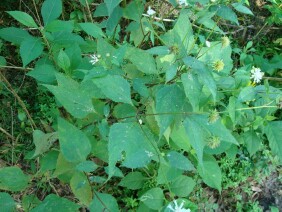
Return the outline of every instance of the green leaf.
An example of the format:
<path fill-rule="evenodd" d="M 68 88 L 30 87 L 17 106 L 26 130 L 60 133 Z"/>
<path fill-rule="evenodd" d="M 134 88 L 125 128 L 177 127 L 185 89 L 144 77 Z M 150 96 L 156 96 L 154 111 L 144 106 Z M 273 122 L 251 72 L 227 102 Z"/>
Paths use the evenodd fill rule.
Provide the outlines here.
<path fill-rule="evenodd" d="M 112 195 L 104 193 L 95 192 L 95 195 L 89 207 L 91 212 L 104 212 L 102 211 L 118 212 L 119 210 L 118 205 L 116 200 Z"/>
<path fill-rule="evenodd" d="M 44 153 L 49 150 L 52 145 L 58 138 L 58 136 L 56 132 L 52 133 L 48 133 L 46 134 L 43 132 L 39 130 L 35 130 L 34 132 L 33 130 L 33 142 L 35 145 L 35 151 L 33 157 L 35 157 L 39 155 Z"/>
<path fill-rule="evenodd" d="M 185 93 L 188 98 L 191 105 L 192 105 L 194 113 L 199 111 L 199 107 L 200 99 L 202 91 L 202 87 L 200 84 L 196 75 L 191 73 L 190 74 L 184 73 L 186 74 L 182 74 L 181 79 L 184 89 Z"/>
<path fill-rule="evenodd" d="M 213 157 L 210 156 L 210 158 L 204 160 L 202 165 L 199 164 L 197 168 L 198 171 L 204 182 L 209 186 L 218 190 L 219 190 L 220 193 L 222 188 L 221 189 L 222 176 L 221 171 L 216 161 Z"/>
<path fill-rule="evenodd" d="M 25 175 L 20 168 L 19 168 L 15 166 L 13 167 L 8 167 L 0 168 L 0 189 L 10 191 L 21 191 L 25 189 L 28 185 L 29 180 L 28 176 Z"/>
<path fill-rule="evenodd" d="M 31 212 L 43 212 L 41 211 L 48 212 L 58 211 L 71 212 L 78 212 L 80 207 L 80 206 L 72 202 L 65 198 L 62 198 L 54 194 L 49 194 L 44 200 L 44 201 L 35 208 L 30 211 Z"/>
<path fill-rule="evenodd" d="M 41 42 L 41 39 L 39 38 L 27 38 L 21 43 L 20 48 L 20 53 L 23 63 L 24 68 L 27 65 L 33 60 L 40 56 L 42 53 L 44 48 Z"/>
<path fill-rule="evenodd" d="M 103 1 L 105 2 L 108 12 L 108 16 L 110 16 L 115 8 L 118 6 L 121 0 L 107 0 Z"/>
<path fill-rule="evenodd" d="M 229 21 L 236 23 L 238 26 L 239 24 L 236 13 L 229 7 L 224 5 L 216 5 L 218 6 L 213 6 L 209 9 L 211 9 L 211 11 L 216 11 L 216 15 L 217 15 L 222 18 Z"/>
<path fill-rule="evenodd" d="M 206 132 L 198 122 L 192 116 L 188 116 L 185 120 L 184 122 L 184 126 L 189 140 L 191 145 L 196 151 L 199 163 L 202 164 L 203 158 L 203 150 L 206 142 L 205 141 L 207 134 L 206 136 Z"/>
<path fill-rule="evenodd" d="M 60 0 L 45 0 L 41 8 L 41 13 L 43 20 L 45 26 L 52 21 L 56 19 L 61 15 L 62 11 L 62 1 Z"/>
<path fill-rule="evenodd" d="M 28 72 L 27 75 L 32 77 L 36 79 L 38 81 L 42 83 L 51 84 L 55 83 L 56 81 L 56 75 L 57 71 L 54 66 L 47 64 L 43 64 L 36 66 L 33 70 Z"/>
<path fill-rule="evenodd" d="M 76 166 L 76 168 L 77 170 L 83 172 L 91 172 L 95 171 L 98 167 L 93 161 L 84 161 L 80 163 Z"/>
<path fill-rule="evenodd" d="M 177 68 L 179 68 L 175 65 L 173 65 L 169 66 L 169 67 L 166 71 L 166 83 L 173 79 L 175 77 L 177 73 Z"/>
<path fill-rule="evenodd" d="M 11 198 L 10 194 L 4 192 L 0 192 L 0 207 L 2 211 L 8 212 L 12 212 L 16 211 L 16 203 L 12 197 Z"/>
<path fill-rule="evenodd" d="M 152 188 L 140 197 L 140 201 L 144 203 L 145 205 L 151 209 L 158 210 L 163 207 L 164 200 L 165 198 L 163 192 L 161 188 Z"/>
<path fill-rule="evenodd" d="M 22 199 L 22 205 L 23 211 L 29 211 L 33 208 L 40 204 L 42 202 L 37 198 L 36 194 L 31 194 L 29 195 L 25 195 Z"/>
<path fill-rule="evenodd" d="M 13 17 L 15 19 L 24 25 L 28 27 L 33 27 L 38 28 L 38 27 L 33 18 L 28 14 L 24 12 L 18 11 L 8 11 L 7 13 Z"/>
<path fill-rule="evenodd" d="M 57 58 L 57 62 L 58 66 L 64 70 L 66 72 L 68 72 L 69 69 L 71 64 L 70 65 L 70 60 L 67 54 L 61 49 L 59 53 Z"/>
<path fill-rule="evenodd" d="M 104 33 L 103 32 L 100 27 L 93 23 L 92 23 L 86 22 L 88 23 L 81 23 L 79 24 L 82 29 L 89 35 L 95 38 L 105 37 Z"/>
<path fill-rule="evenodd" d="M 58 177 L 65 174 L 67 175 L 69 179 L 65 180 L 69 182 L 71 178 L 75 172 L 75 168 L 77 164 L 78 163 L 72 163 L 67 161 L 61 152 L 60 152 L 58 156 L 56 165 L 56 169 L 53 175 L 53 176 Z"/>
<path fill-rule="evenodd" d="M 176 195 L 180 197 L 185 197 L 189 195 L 193 190 L 196 184 L 194 180 L 192 178 L 185 176 L 181 175 L 171 183 L 170 188 L 172 192 Z"/>
<path fill-rule="evenodd" d="M 170 51 L 168 47 L 166 46 L 156 46 L 158 47 L 154 47 L 147 50 L 145 51 L 148 52 L 149 54 L 156 55 L 166 55 L 170 53 Z"/>
<path fill-rule="evenodd" d="M 101 78 L 97 78 L 93 79 L 94 84 L 99 88 L 100 88 L 102 93 L 107 97 L 116 102 L 121 102 L 125 103 L 132 104 L 130 90 L 130 85 L 123 77 L 116 75 L 108 75 L 106 76 Z"/>
<path fill-rule="evenodd" d="M 109 149 L 109 178 L 111 177 L 114 171 L 114 168 L 117 161 L 121 160 L 122 152 L 125 152 L 126 157 L 125 158 L 122 165 L 131 168 L 145 167 L 150 161 L 152 156 L 156 155 L 155 151 L 152 146 L 152 144 L 148 140 L 148 136 L 150 139 L 150 132 L 144 127 L 140 128 L 139 124 L 135 123 L 117 123 L 112 125 L 110 129 L 109 138 L 108 151 Z"/>
<path fill-rule="evenodd" d="M 167 163 L 160 163 L 160 165 L 158 171 L 157 181 L 157 185 L 163 184 L 167 184 L 169 182 L 173 181 L 183 173 L 183 170 L 177 169 L 173 167 Z"/>
<path fill-rule="evenodd" d="M 74 27 L 74 21 L 66 21 L 58 20 L 54 20 L 52 21 L 45 26 L 44 29 L 45 30 L 49 32 L 54 32 L 63 31 L 71 33 L 73 31 Z"/>
<path fill-rule="evenodd" d="M 152 55 L 143 50 L 131 47 L 132 48 L 129 48 L 126 54 L 126 59 L 127 59 L 134 64 L 137 68 L 137 69 L 146 74 L 157 74 L 158 72 L 156 68 L 155 60 L 154 59 Z"/>
<path fill-rule="evenodd" d="M 202 81 L 202 85 L 205 85 L 210 91 L 215 101 L 216 97 L 217 91 L 217 89 L 215 81 L 210 71 L 206 66 L 205 63 L 202 62 L 193 57 L 188 56 L 188 57 L 183 58 L 184 65 L 185 64 L 187 67 L 191 67 L 194 73 L 198 75 L 199 79 L 200 80 Z"/>
<path fill-rule="evenodd" d="M 43 173 L 44 173 L 50 170 L 54 170 L 56 167 L 58 157 L 59 153 L 60 152 L 56 151 L 52 150 L 54 151 L 50 151 L 46 154 L 40 159 L 40 172 Z"/>
<path fill-rule="evenodd" d="M 192 164 L 188 159 L 188 158 L 183 155 L 182 154 L 175 151 L 171 151 L 167 154 L 167 158 L 171 166 L 181 170 L 188 171 L 194 170 L 194 166 Z"/>
<path fill-rule="evenodd" d="M 131 172 L 123 178 L 119 184 L 119 186 L 121 186 L 125 187 L 129 189 L 136 190 L 142 188 L 144 184 L 146 181 L 146 177 L 143 176 L 141 172 Z"/>
<path fill-rule="evenodd" d="M 7 63 L 5 58 L 2 56 L 0 56 L 0 66 L 6 66 Z"/>
<path fill-rule="evenodd" d="M 71 189 L 75 196 L 80 202 L 81 203 L 87 206 L 89 205 L 92 199 L 92 194 L 91 187 L 87 178 L 84 173 L 82 173 L 76 172 L 73 176 L 70 182 L 70 185 Z"/>
<path fill-rule="evenodd" d="M 248 131 L 240 135 L 244 141 L 245 145 L 246 145 L 247 149 L 251 156 L 254 154 L 260 149 L 262 142 L 254 131 Z"/>
<path fill-rule="evenodd" d="M 0 38 L 1 38 L 5 40 L 13 43 L 19 45 L 23 42 L 22 41 L 29 39 L 27 38 L 32 38 L 32 36 L 25 30 L 13 27 L 7 27 L 9 28 L 4 28 L 0 29 Z"/>
<path fill-rule="evenodd" d="M 173 113 L 180 113 L 182 110 L 184 103 L 185 95 L 182 88 L 179 86 L 175 84 L 171 85 L 166 85 L 159 89 L 157 93 L 156 94 L 156 113 L 160 113 L 161 115 L 156 118 L 158 118 L 158 122 L 160 129 L 160 136 L 164 135 L 163 134 L 167 129 L 173 121 L 176 115 Z"/>
<path fill-rule="evenodd" d="M 232 5 L 236 11 L 237 10 L 239 12 L 250 15 L 253 15 L 252 11 L 241 3 L 233 3 Z"/>
<path fill-rule="evenodd" d="M 124 9 L 123 11 L 123 15 L 125 18 L 133 20 L 139 22 L 141 20 L 143 11 L 144 11 L 144 6 L 142 2 L 140 1 L 133 1 L 128 4 L 127 5 Z"/>
<path fill-rule="evenodd" d="M 95 112 L 92 102 L 92 95 L 87 88 L 81 86 L 75 81 L 70 78 L 65 76 L 61 74 L 56 74 L 56 77 L 58 82 L 58 86 L 47 85 L 43 85 L 46 87 L 52 92 L 59 101 L 66 109 L 72 115 L 77 118 L 83 118 L 87 116 L 89 114 Z"/>
<path fill-rule="evenodd" d="M 275 121 L 268 123 L 266 127 L 265 128 L 265 133 L 269 141 L 269 144 L 271 149 L 273 153 L 279 157 L 280 161 L 282 161 L 282 144 L 281 140 L 282 136 L 282 121 Z"/>
<path fill-rule="evenodd" d="M 256 93 L 254 87 L 250 86 L 243 88 L 240 93 L 238 97 L 238 100 L 241 102 L 251 101 L 255 99 Z"/>
<path fill-rule="evenodd" d="M 80 130 L 68 122 L 61 118 L 58 118 L 58 128 L 60 147 L 62 153 L 66 159 L 70 162 L 80 162 L 86 160 L 86 158 L 90 152 L 91 150 L 91 145 L 89 140 L 85 134 Z"/>

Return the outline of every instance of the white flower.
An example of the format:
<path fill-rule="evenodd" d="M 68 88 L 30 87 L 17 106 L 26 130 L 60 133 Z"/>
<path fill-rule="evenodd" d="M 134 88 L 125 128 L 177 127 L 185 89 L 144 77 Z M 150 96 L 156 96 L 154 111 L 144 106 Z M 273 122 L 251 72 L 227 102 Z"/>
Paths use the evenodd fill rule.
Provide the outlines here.
<path fill-rule="evenodd" d="M 148 15 L 151 16 L 155 14 L 157 12 L 155 11 L 152 9 L 151 10 L 151 6 L 149 6 L 147 12 Z"/>
<path fill-rule="evenodd" d="M 183 208 L 184 202 L 183 200 L 179 206 L 178 205 L 176 200 L 173 201 L 174 205 L 174 209 L 173 207 L 170 203 L 167 208 L 174 212 L 192 212 L 190 211 L 192 210 L 188 209 Z"/>
<path fill-rule="evenodd" d="M 149 151 L 145 150 L 145 152 L 149 158 L 154 156 L 154 153 L 153 153 Z"/>
<path fill-rule="evenodd" d="M 264 75 L 263 71 L 262 73 L 260 68 L 255 68 L 253 65 L 251 72 L 251 77 L 249 78 L 253 79 L 254 83 L 260 83 L 260 82 L 262 79 Z"/>
<path fill-rule="evenodd" d="M 182 5 L 187 6 L 188 6 L 188 4 L 186 0 L 179 0 L 179 5 L 184 6 Z"/>
<path fill-rule="evenodd" d="M 97 55 L 95 54 L 91 55 L 90 56 L 91 60 L 89 61 L 92 65 L 96 64 L 99 60 Z"/>
<path fill-rule="evenodd" d="M 143 122 L 142 123 L 142 119 L 139 119 L 138 121 L 141 126 Z"/>
<path fill-rule="evenodd" d="M 209 41 L 207 39 L 206 42 L 205 42 L 207 47 L 210 47 L 211 45 Z"/>
<path fill-rule="evenodd" d="M 209 0 L 213 3 L 217 1 L 215 0 Z"/>

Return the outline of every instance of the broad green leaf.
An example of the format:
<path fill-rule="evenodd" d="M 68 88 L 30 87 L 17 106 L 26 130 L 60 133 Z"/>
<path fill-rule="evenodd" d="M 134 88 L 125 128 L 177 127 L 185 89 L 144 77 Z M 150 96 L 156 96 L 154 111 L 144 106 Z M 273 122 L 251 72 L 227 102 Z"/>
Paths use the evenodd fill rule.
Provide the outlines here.
<path fill-rule="evenodd" d="M 216 5 L 218 6 L 213 6 L 209 9 L 212 11 L 216 11 L 216 15 L 217 15 L 222 18 L 226 20 L 230 21 L 237 24 L 238 26 L 239 24 L 236 13 L 229 7 L 224 5 Z"/>
<path fill-rule="evenodd" d="M 189 161 L 187 157 L 186 157 L 182 154 L 175 151 L 171 151 L 167 154 L 167 158 L 169 162 L 169 163 L 171 166 L 181 170 L 188 171 L 194 170 L 194 168 L 193 164 Z"/>
<path fill-rule="evenodd" d="M 82 56 L 81 56 L 82 54 L 80 46 L 76 43 L 75 42 L 72 46 L 65 48 L 65 52 L 67 55 L 70 61 L 70 68 L 68 69 L 72 70 L 76 70 L 79 66 L 80 68 L 80 66 L 82 62 Z"/>
<path fill-rule="evenodd" d="M 156 113 L 161 115 L 157 117 L 160 130 L 160 136 L 164 135 L 163 134 L 172 123 L 177 114 L 181 113 L 184 103 L 185 99 L 185 95 L 183 89 L 179 86 L 175 84 L 171 85 L 166 85 L 157 91 L 156 96 Z"/>
<path fill-rule="evenodd" d="M 5 58 L 2 56 L 0 56 L 0 66 L 6 66 L 7 63 Z M 1 48 L 1 47 L 0 46 L 0 48 Z"/>
<path fill-rule="evenodd" d="M 25 189 L 28 185 L 29 178 L 23 173 L 21 169 L 15 166 L 13 167 L 8 167 L 0 168 L 0 189 L 14 192 L 17 191 L 21 191 Z"/>
<path fill-rule="evenodd" d="M 170 53 L 170 51 L 168 47 L 166 46 L 156 46 L 158 47 L 154 47 L 147 50 L 145 51 L 148 52 L 149 54 L 156 55 L 166 55 Z"/>
<path fill-rule="evenodd" d="M 50 194 L 44 199 L 42 203 L 41 203 L 36 207 L 29 212 L 43 212 L 41 211 L 48 212 L 60 211 L 69 212 L 78 212 L 80 207 L 80 206 L 73 202 L 65 198 L 62 198 L 54 194 Z"/>
<path fill-rule="evenodd" d="M 119 184 L 119 186 L 121 186 L 125 187 L 129 189 L 136 190 L 142 188 L 144 184 L 146 181 L 146 177 L 143 176 L 141 172 L 131 172 L 123 178 Z"/>
<path fill-rule="evenodd" d="M 158 188 L 153 188 L 148 191 L 140 197 L 140 201 L 144 203 L 145 205 L 151 209 L 158 210 L 163 207 L 164 200 L 165 198 L 162 189 L 157 187 Z"/>
<path fill-rule="evenodd" d="M 84 87 L 79 85 L 79 83 L 61 74 L 56 74 L 56 77 L 58 82 L 58 86 L 47 85 L 43 85 L 46 87 L 52 92 L 59 101 L 66 109 L 70 114 L 77 118 L 83 118 L 87 116 L 89 114 L 95 112 L 92 102 L 92 93 L 90 93 L 88 89 Z"/>
<path fill-rule="evenodd" d="M 97 165 L 92 161 L 84 161 L 80 163 L 76 166 L 76 168 L 77 170 L 83 172 L 91 172 L 95 171 L 98 167 L 98 165 Z"/>
<path fill-rule="evenodd" d="M 76 170 L 75 169 L 77 163 L 73 163 L 66 160 L 66 159 L 61 152 L 60 152 L 57 159 L 56 169 L 53 175 L 55 177 L 60 177 L 58 176 L 66 174 L 68 179 L 65 181 L 68 181 L 69 182 L 71 178 L 74 174 Z"/>
<path fill-rule="evenodd" d="M 40 172 L 43 173 L 44 173 L 50 170 L 54 170 L 56 167 L 58 157 L 59 153 L 60 152 L 56 151 L 52 150 L 53 151 L 50 151 L 41 158 L 40 159 Z"/>
<path fill-rule="evenodd" d="M 256 93 L 254 87 L 250 86 L 243 88 L 240 93 L 238 97 L 238 100 L 241 102 L 251 101 L 255 99 Z"/>
<path fill-rule="evenodd" d="M 126 59 L 127 59 L 134 64 L 137 68 L 137 69 L 146 74 L 157 74 L 158 72 L 156 68 L 155 60 L 154 60 L 153 56 L 146 52 L 146 51 L 136 48 L 130 47 L 132 48 L 129 48 L 126 54 Z"/>
<path fill-rule="evenodd" d="M 204 182 L 209 186 L 218 190 L 221 192 L 222 186 L 221 188 L 222 176 L 221 171 L 216 161 L 213 157 L 210 156 L 210 158 L 204 160 L 202 165 L 199 164 L 197 168 L 198 171 Z"/>
<path fill-rule="evenodd" d="M 158 171 L 157 181 L 157 185 L 166 184 L 173 181 L 183 173 L 183 170 L 178 169 L 171 166 L 170 164 L 166 163 L 160 163 L 160 165 Z"/>
<path fill-rule="evenodd" d="M 232 5 L 236 11 L 237 10 L 239 12 L 250 15 L 253 15 L 252 11 L 241 3 L 233 3 Z"/>
<path fill-rule="evenodd" d="M 153 149 L 152 145 L 148 140 L 151 136 L 149 131 L 144 127 L 140 128 L 139 124 L 130 122 L 132 123 L 117 123 L 111 126 L 109 136 L 109 142 L 108 146 L 109 154 L 109 178 L 112 176 L 116 162 L 120 160 L 124 151 L 126 156 L 122 164 L 124 166 L 130 168 L 134 168 L 143 167 L 147 165 L 156 154 L 154 149 Z"/>
<path fill-rule="evenodd" d="M 80 203 L 84 204 L 88 206 L 90 203 L 92 199 L 92 196 L 91 185 L 90 185 L 88 180 L 84 173 L 76 172 L 73 176 L 70 182 L 70 186 L 73 193 L 74 193 L 75 197 L 79 199 Z"/>
<path fill-rule="evenodd" d="M 105 36 L 101 28 L 98 26 L 96 24 L 87 22 L 88 23 L 81 23 L 79 24 L 82 29 L 89 35 L 95 38 L 105 37 Z"/>
<path fill-rule="evenodd" d="M 133 20 L 139 22 L 141 20 L 143 11 L 144 11 L 144 6 L 142 2 L 140 1 L 133 1 L 128 4 L 127 5 L 124 9 L 123 11 L 123 15 L 125 18 Z"/>
<path fill-rule="evenodd" d="M 47 64 L 43 64 L 35 67 L 36 68 L 32 70 L 27 73 L 27 75 L 32 77 L 34 78 L 41 83 L 52 84 L 56 82 L 56 75 L 57 71 L 54 66 Z"/>
<path fill-rule="evenodd" d="M 122 17 L 123 12 L 121 7 L 120 6 L 116 6 L 118 7 L 115 7 L 113 11 L 107 20 L 106 25 L 106 31 L 108 36 L 114 36 L 115 30 L 118 25 L 120 22 L 120 20 Z"/>
<path fill-rule="evenodd" d="M 80 130 L 68 122 L 61 118 L 58 118 L 58 128 L 59 138 L 60 148 L 62 153 L 66 159 L 70 162 L 80 162 L 84 161 L 90 152 L 91 150 L 91 145 L 89 140 L 85 134 Z"/>
<path fill-rule="evenodd" d="M 41 8 L 41 13 L 43 20 L 45 26 L 52 21 L 56 19 L 61 15 L 62 11 L 62 1 L 60 0 L 45 0 Z"/>
<path fill-rule="evenodd" d="M 58 20 L 54 20 L 52 21 L 45 26 L 44 29 L 45 30 L 49 32 L 54 32 L 63 31 L 71 33 L 73 31 L 74 27 L 74 21 L 66 21 Z"/>
<path fill-rule="evenodd" d="M 61 49 L 58 55 L 57 59 L 57 63 L 59 67 L 63 69 L 66 73 L 68 72 L 71 64 L 70 65 L 70 60 L 67 54 Z"/>
<path fill-rule="evenodd" d="M 4 39 L 5 40 L 13 43 L 19 45 L 23 42 L 21 41 L 27 40 L 32 37 L 27 31 L 19 28 L 11 27 L 7 27 L 9 28 L 4 28 L 0 29 L 0 38 Z"/>
<path fill-rule="evenodd" d="M 216 99 L 217 89 L 215 81 L 210 71 L 203 62 L 200 61 L 195 58 L 189 56 L 184 58 L 183 59 L 184 64 L 188 67 L 191 67 L 195 74 L 197 74 L 199 79 L 202 83 L 202 85 L 207 86 L 212 95 L 214 100 Z"/>
<path fill-rule="evenodd" d="M 185 128 L 182 123 L 182 125 L 181 125 L 177 127 L 173 128 L 170 136 L 172 144 L 174 144 L 178 147 L 175 148 L 179 150 L 182 149 L 186 151 L 186 152 L 190 152 L 191 148 L 191 146 L 185 130 Z"/>
<path fill-rule="evenodd" d="M 39 155 L 44 153 L 49 150 L 52 145 L 58 138 L 58 136 L 56 132 L 52 133 L 48 133 L 46 134 L 43 132 L 39 130 L 35 130 L 34 132 L 33 130 L 33 142 L 35 145 L 35 151 L 33 157 L 35 157 Z"/>
<path fill-rule="evenodd" d="M 123 77 L 116 75 L 108 75 L 106 76 L 101 78 L 97 78 L 93 79 L 94 84 L 98 87 L 105 96 L 116 102 L 121 102 L 125 103 L 132 104 L 130 90 L 130 85 Z"/>
<path fill-rule="evenodd" d="M 177 68 L 179 68 L 175 65 L 173 65 L 169 66 L 169 67 L 166 71 L 166 83 L 173 79 L 175 77 L 177 73 Z"/>
<path fill-rule="evenodd" d="M 53 38 L 52 38 L 51 42 L 60 46 L 61 47 L 69 47 L 73 45 L 75 43 L 80 44 L 78 45 L 86 44 L 82 37 L 76 34 L 66 31 L 60 31 L 52 33 Z"/>
<path fill-rule="evenodd" d="M 173 193 L 179 197 L 185 197 L 189 195 L 193 190 L 196 184 L 196 182 L 191 178 L 190 177 L 181 175 L 171 183 L 170 188 Z"/>
<path fill-rule="evenodd" d="M 22 205 L 21 203 L 23 210 L 24 211 L 29 211 L 33 208 L 40 204 L 41 202 L 36 195 L 37 194 L 28 194 L 30 195 L 25 195 L 22 199 Z"/>
<path fill-rule="evenodd" d="M 281 162 L 282 160 L 282 144 L 281 140 L 282 136 L 282 121 L 274 121 L 269 123 L 268 123 L 264 130 L 267 137 L 268 138 L 270 147 L 273 153 L 277 155 L 279 158 Z"/>
<path fill-rule="evenodd" d="M 192 105 L 193 109 L 194 112 L 198 112 L 200 107 L 199 102 L 200 104 L 200 100 L 202 87 L 199 82 L 197 77 L 195 74 L 189 73 L 190 74 L 184 73 L 186 74 L 182 74 L 181 79 L 184 89 L 186 95 L 189 100 L 190 104 Z"/>
<path fill-rule="evenodd" d="M 104 193 L 95 192 L 95 195 L 89 207 L 90 208 L 90 212 L 100 212 L 104 211 L 117 212 L 119 211 L 118 205 L 116 200 L 112 195 Z"/>
<path fill-rule="evenodd" d="M 0 192 L 0 207 L 3 212 L 12 212 L 16 211 L 16 203 L 12 197 L 11 198 L 10 194 L 4 192 Z"/>
<path fill-rule="evenodd" d="M 251 156 L 254 154 L 260 149 L 262 142 L 255 132 L 253 131 L 248 131 L 240 135 L 244 141 L 245 146 L 246 144 L 247 149 Z"/>
<path fill-rule="evenodd" d="M 20 48 L 20 53 L 23 63 L 24 68 L 27 65 L 33 60 L 39 57 L 43 52 L 44 47 L 43 46 L 40 38 L 27 38 L 21 43 Z"/>
<path fill-rule="evenodd" d="M 203 150 L 206 143 L 205 138 L 206 140 L 207 134 L 204 128 L 195 120 L 195 118 L 191 116 L 189 116 L 185 119 L 184 124 L 184 126 L 189 140 L 191 145 L 195 150 L 196 151 L 199 163 L 202 164 L 203 160 Z"/>
<path fill-rule="evenodd" d="M 108 16 L 110 16 L 115 8 L 118 6 L 121 0 L 107 0 L 103 1 L 105 2 L 108 12 Z"/>
<path fill-rule="evenodd" d="M 38 28 L 38 27 L 33 18 L 28 14 L 24 12 L 18 11 L 8 11 L 7 13 L 13 17 L 15 19 L 24 25 L 28 27 L 33 27 Z"/>

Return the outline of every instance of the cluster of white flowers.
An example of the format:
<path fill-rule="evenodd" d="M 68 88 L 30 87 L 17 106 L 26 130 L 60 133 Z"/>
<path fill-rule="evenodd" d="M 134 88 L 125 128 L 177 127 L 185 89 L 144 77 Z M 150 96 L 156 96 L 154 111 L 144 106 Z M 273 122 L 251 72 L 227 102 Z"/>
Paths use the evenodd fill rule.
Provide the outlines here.
<path fill-rule="evenodd" d="M 178 205 L 176 200 L 174 200 L 173 202 L 174 204 L 174 208 L 170 203 L 167 208 L 171 210 L 173 212 L 192 212 L 190 211 L 192 210 L 188 209 L 183 208 L 184 202 L 183 200 L 179 206 Z"/>
<path fill-rule="evenodd" d="M 260 82 L 262 79 L 264 75 L 263 71 L 262 73 L 260 68 L 255 68 L 253 65 L 251 72 L 251 77 L 249 78 L 253 79 L 254 83 L 260 83 Z"/>
<path fill-rule="evenodd" d="M 92 65 L 96 64 L 99 60 L 99 56 L 98 56 L 95 54 L 91 55 L 90 56 L 91 60 L 89 61 Z"/>

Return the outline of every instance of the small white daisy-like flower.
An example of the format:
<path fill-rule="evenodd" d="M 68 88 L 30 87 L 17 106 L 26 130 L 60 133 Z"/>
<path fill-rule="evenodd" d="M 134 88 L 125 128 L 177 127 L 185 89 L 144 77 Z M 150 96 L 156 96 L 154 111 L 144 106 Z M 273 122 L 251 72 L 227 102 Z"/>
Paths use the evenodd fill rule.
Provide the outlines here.
<path fill-rule="evenodd" d="M 209 0 L 213 3 L 217 1 L 215 0 Z"/>
<path fill-rule="evenodd" d="M 139 119 L 138 121 L 141 126 L 143 122 L 142 123 L 142 119 Z"/>
<path fill-rule="evenodd" d="M 251 77 L 249 78 L 253 79 L 254 83 L 260 83 L 260 82 L 262 79 L 264 75 L 263 71 L 262 73 L 260 68 L 255 68 L 253 65 L 251 72 Z"/>
<path fill-rule="evenodd" d="M 154 156 L 154 153 L 153 153 L 149 151 L 145 150 L 145 152 L 149 158 Z"/>
<path fill-rule="evenodd" d="M 184 202 L 183 200 L 179 206 L 178 205 L 176 200 L 173 201 L 174 207 L 170 204 L 169 204 L 167 208 L 171 210 L 169 211 L 176 212 L 192 212 L 190 211 L 192 210 L 188 209 L 183 208 Z"/>
<path fill-rule="evenodd" d="M 155 11 L 152 9 L 151 10 L 151 6 L 149 6 L 147 12 L 148 15 L 151 16 L 155 14 L 157 12 Z"/>
<path fill-rule="evenodd" d="M 179 5 L 184 6 L 188 6 L 188 4 L 186 0 L 179 0 Z"/>
<path fill-rule="evenodd" d="M 205 43 L 208 48 L 209 46 L 210 48 L 211 44 L 207 39 Z"/>
<path fill-rule="evenodd" d="M 90 56 L 91 60 L 89 61 L 92 65 L 96 64 L 99 60 L 99 57 L 95 54 L 91 55 Z"/>

